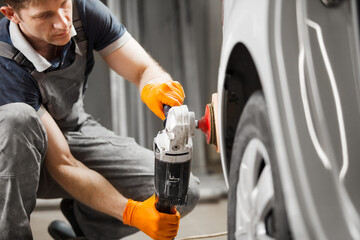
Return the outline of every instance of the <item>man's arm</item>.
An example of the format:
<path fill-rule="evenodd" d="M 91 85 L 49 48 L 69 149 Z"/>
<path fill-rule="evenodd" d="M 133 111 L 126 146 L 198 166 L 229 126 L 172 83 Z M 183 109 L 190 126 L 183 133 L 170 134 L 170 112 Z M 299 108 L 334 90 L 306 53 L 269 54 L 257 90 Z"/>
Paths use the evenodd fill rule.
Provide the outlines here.
<path fill-rule="evenodd" d="M 79 161 L 74 158 L 70 151 L 67 141 L 57 125 L 49 113 L 45 111 L 41 118 L 41 120 L 46 130 L 48 138 L 48 147 L 45 160 L 45 164 L 47 169 L 53 178 L 71 195 L 76 199 L 89 206 L 97 210 L 108 214 L 116 218 L 121 220 L 128 200 L 120 194 L 103 176 L 88 168 Z"/>
<path fill-rule="evenodd" d="M 172 80 L 171 76 L 162 69 L 159 65 L 142 47 L 134 38 L 132 38 L 122 46 L 104 58 L 109 67 L 129 81 L 135 84 L 139 88 L 140 92 L 147 83 L 154 80 L 164 82 Z"/>
<path fill-rule="evenodd" d="M 142 101 L 159 117 L 164 121 L 165 117 L 163 110 L 163 105 L 178 106 L 182 104 L 185 97 L 184 91 L 180 83 L 172 80 L 169 74 L 162 69 L 159 65 L 140 45 L 135 39 L 132 38 L 122 46 L 103 58 L 111 68 L 126 79 L 135 84 L 139 89 Z"/>
<path fill-rule="evenodd" d="M 154 196 L 143 202 L 139 202 L 127 199 L 120 194 L 103 176 L 88 168 L 83 164 L 74 158 L 70 151 L 68 144 L 65 138 L 57 125 L 49 113 L 45 111 L 41 118 L 41 120 L 46 130 L 48 138 L 48 147 L 45 159 L 45 165 L 51 176 L 71 195 L 76 199 L 92 208 L 107 214 L 121 220 L 126 224 L 136 227 L 154 239 L 172 239 L 176 236 L 179 226 L 180 214 L 177 212 L 171 215 L 158 212 L 155 207 L 155 198 Z"/>

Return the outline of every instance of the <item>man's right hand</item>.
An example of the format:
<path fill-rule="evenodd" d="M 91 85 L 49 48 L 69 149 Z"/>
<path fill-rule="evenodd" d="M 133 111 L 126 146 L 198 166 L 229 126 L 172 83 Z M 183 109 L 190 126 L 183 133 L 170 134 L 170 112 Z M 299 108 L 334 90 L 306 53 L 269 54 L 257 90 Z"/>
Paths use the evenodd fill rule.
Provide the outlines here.
<path fill-rule="evenodd" d="M 180 83 L 176 81 L 169 80 L 165 82 L 159 81 L 154 81 L 149 83 L 145 85 L 141 91 L 141 97 L 142 101 L 146 104 L 153 113 L 163 120 L 165 119 L 165 115 L 163 109 L 163 105 L 168 105 L 172 107 L 174 106 L 178 106 L 182 105 L 184 100 L 185 96 L 184 90 Z"/>
<path fill-rule="evenodd" d="M 174 214 L 168 214 L 162 213 L 156 210 L 155 205 L 155 194 L 151 197 L 143 202 L 134 201 L 129 199 L 123 214 L 123 222 L 128 225 L 136 227 L 152 238 L 156 240 L 170 240 L 175 238 L 179 227 L 180 215 L 178 211 Z"/>

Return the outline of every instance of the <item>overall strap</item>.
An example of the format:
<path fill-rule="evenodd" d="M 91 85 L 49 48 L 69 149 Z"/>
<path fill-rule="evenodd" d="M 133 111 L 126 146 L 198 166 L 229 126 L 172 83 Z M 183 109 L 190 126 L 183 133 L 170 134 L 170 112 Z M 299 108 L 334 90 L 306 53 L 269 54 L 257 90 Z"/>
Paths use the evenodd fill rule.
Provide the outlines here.
<path fill-rule="evenodd" d="M 23 55 L 20 51 L 10 44 L 0 41 L 0 56 L 10 59 L 11 59 L 18 63 L 18 64 L 22 66 L 30 73 L 35 69 L 34 65 Z"/>
<path fill-rule="evenodd" d="M 18 50 L 16 48 L 9 44 L 5 42 L 0 41 L 0 56 L 7 58 L 8 58 L 12 59 L 15 54 L 17 54 Z"/>
<path fill-rule="evenodd" d="M 77 33 L 78 34 L 74 37 L 76 42 L 79 43 L 85 41 L 87 41 L 87 39 L 84 31 L 82 22 L 80 18 L 78 10 L 77 1 L 75 0 L 73 0 L 73 24 L 75 29 Z"/>

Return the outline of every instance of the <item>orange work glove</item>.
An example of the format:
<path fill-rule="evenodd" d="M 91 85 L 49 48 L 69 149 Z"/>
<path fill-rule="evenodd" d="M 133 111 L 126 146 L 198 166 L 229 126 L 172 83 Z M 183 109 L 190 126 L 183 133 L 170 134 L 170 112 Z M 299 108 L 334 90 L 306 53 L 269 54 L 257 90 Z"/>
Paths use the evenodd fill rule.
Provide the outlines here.
<path fill-rule="evenodd" d="M 179 106 L 183 103 L 185 96 L 183 88 L 179 82 L 175 81 L 169 81 L 165 82 L 151 82 L 145 85 L 141 92 L 141 98 L 144 103 L 150 108 L 150 110 L 163 120 L 166 118 L 163 111 L 163 105 L 175 106 Z"/>
<path fill-rule="evenodd" d="M 123 223 L 132 226 L 136 227 L 143 232 L 149 236 L 153 239 L 160 240 L 171 240 L 175 238 L 179 227 L 180 215 L 178 211 L 174 214 L 168 214 L 162 213 L 157 211 L 155 207 L 155 194 L 144 202 L 139 202 L 129 199 L 123 214 Z"/>

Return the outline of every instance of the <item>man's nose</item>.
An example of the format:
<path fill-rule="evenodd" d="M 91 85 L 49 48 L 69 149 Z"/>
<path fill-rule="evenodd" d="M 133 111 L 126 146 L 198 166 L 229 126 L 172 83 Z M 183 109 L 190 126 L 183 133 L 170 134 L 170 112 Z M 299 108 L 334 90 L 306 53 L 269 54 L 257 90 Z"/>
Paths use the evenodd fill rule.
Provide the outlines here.
<path fill-rule="evenodd" d="M 53 27 L 56 29 L 62 30 L 66 30 L 68 28 L 70 19 L 69 18 L 66 14 L 66 13 L 60 11 L 56 14 L 56 18 L 54 22 Z"/>

